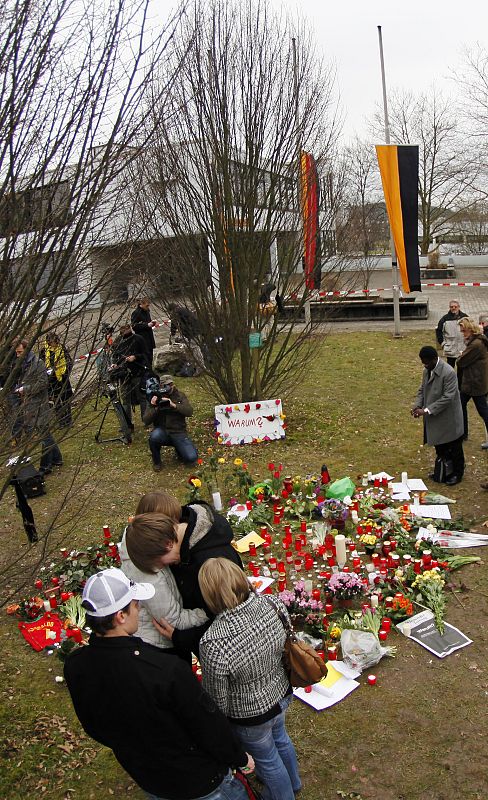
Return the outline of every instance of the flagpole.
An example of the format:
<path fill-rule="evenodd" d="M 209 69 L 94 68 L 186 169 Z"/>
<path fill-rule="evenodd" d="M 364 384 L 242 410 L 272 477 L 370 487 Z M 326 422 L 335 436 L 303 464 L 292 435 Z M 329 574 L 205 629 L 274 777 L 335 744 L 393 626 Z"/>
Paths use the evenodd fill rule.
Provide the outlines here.
<path fill-rule="evenodd" d="M 392 288 L 394 316 L 394 337 L 397 338 L 401 337 L 400 323 L 399 280 L 397 256 L 390 224 L 390 243 L 392 266 Z M 384 117 L 385 143 L 390 145 L 390 134 L 388 113 L 387 100 L 386 84 L 381 26 L 377 26 L 378 32 L 381 70 L 383 99 Z"/>
<path fill-rule="evenodd" d="M 302 205 L 301 180 L 301 139 L 299 115 L 298 80 L 298 60 L 296 39 L 293 36 L 292 41 L 293 67 L 294 97 L 295 106 L 294 111 L 294 116 L 296 143 L 297 173 L 297 193 L 298 201 L 297 205 L 299 217 L 302 219 L 301 228 L 301 252 L 304 252 L 303 214 Z M 304 305 L 305 325 L 310 327 L 311 321 L 311 306 L 310 299 L 307 293 L 308 289 L 306 275 L 306 266 L 304 263 L 304 286 L 305 300 Z"/>

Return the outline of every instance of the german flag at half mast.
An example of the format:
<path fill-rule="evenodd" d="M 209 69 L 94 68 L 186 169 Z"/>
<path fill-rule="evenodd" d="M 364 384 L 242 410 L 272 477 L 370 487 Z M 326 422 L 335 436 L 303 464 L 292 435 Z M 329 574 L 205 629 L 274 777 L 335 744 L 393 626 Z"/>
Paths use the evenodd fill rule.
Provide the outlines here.
<path fill-rule="evenodd" d="M 375 145 L 382 182 L 386 206 L 396 252 L 403 290 L 408 293 L 414 291 L 421 291 L 418 249 L 418 183 L 419 151 L 418 146 L 406 145 Z"/>

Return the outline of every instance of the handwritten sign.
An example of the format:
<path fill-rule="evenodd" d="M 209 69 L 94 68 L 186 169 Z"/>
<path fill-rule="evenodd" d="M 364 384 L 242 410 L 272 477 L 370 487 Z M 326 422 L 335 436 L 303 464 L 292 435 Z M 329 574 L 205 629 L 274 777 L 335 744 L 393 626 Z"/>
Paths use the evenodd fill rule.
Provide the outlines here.
<path fill-rule="evenodd" d="M 280 398 L 257 402 L 215 406 L 215 423 L 219 443 L 229 445 L 258 443 L 285 438 L 285 416 L 282 409 L 282 404 Z"/>

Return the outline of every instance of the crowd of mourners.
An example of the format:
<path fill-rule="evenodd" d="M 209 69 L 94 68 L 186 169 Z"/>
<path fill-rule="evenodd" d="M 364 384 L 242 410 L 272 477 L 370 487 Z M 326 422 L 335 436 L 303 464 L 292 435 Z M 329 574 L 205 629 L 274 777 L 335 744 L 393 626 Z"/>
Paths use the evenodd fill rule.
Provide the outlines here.
<path fill-rule="evenodd" d="M 92 633 L 88 645 L 73 652 L 65 663 L 65 676 L 76 712 L 85 731 L 97 741 L 110 748 L 122 766 L 152 800 L 243 800 L 249 797 L 246 774 L 255 771 L 264 800 L 292 800 L 302 787 L 295 749 L 286 730 L 285 715 L 294 694 L 282 662 L 286 633 L 277 611 L 288 614 L 280 600 L 256 594 L 245 576 L 239 555 L 232 545 L 233 532 L 227 519 L 202 502 L 181 506 L 176 498 L 161 490 L 143 495 L 119 545 L 121 569 L 111 568 L 90 577 L 83 590 L 83 604 Z M 192 653 L 201 663 L 201 684 L 192 669 Z"/>

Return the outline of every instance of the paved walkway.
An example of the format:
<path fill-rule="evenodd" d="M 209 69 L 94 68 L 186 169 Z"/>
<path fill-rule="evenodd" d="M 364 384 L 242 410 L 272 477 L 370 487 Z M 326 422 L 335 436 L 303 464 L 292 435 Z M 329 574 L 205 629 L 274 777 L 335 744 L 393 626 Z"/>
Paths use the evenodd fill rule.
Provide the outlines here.
<path fill-rule="evenodd" d="M 430 287 L 425 289 L 420 293 L 413 293 L 413 296 L 429 299 L 429 317 L 425 319 L 409 319 L 401 320 L 401 331 L 406 332 L 410 330 L 429 330 L 435 328 L 439 319 L 449 310 L 449 302 L 453 299 L 459 299 L 463 311 L 477 321 L 480 313 L 488 313 L 488 286 L 482 287 Z M 380 330 L 393 331 L 393 321 L 366 321 L 331 322 L 329 328 L 333 331 Z M 451 279 L 451 282 L 488 282 L 488 268 L 467 268 L 457 271 L 456 277 Z M 383 271 L 373 272 L 370 284 L 370 289 L 391 287 L 391 273 Z M 391 297 L 393 293 L 389 290 L 381 293 L 381 296 Z"/>

